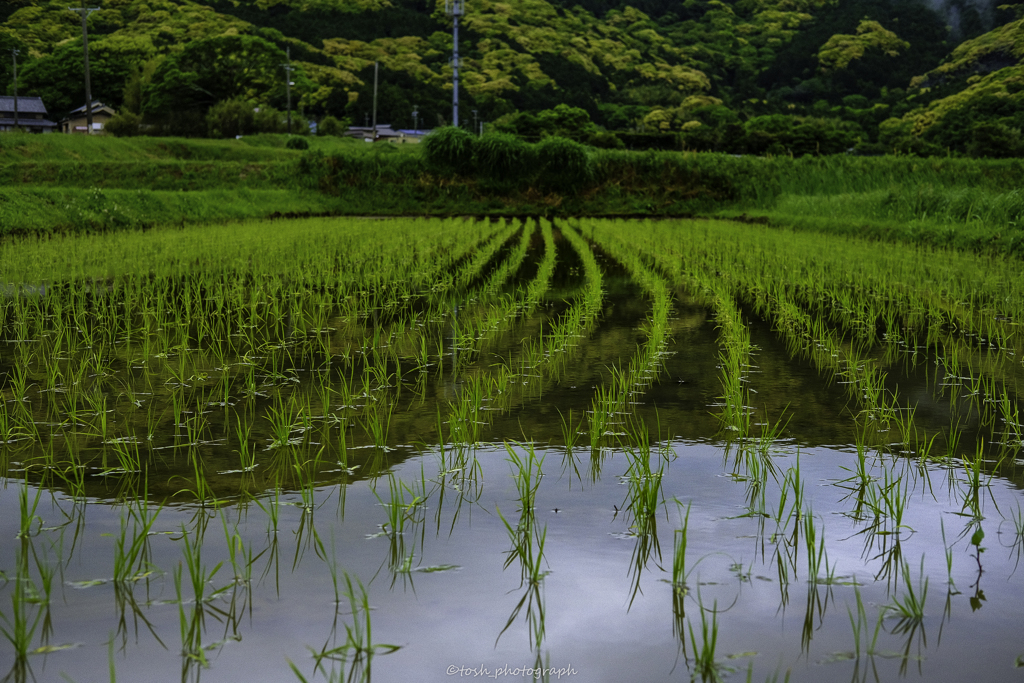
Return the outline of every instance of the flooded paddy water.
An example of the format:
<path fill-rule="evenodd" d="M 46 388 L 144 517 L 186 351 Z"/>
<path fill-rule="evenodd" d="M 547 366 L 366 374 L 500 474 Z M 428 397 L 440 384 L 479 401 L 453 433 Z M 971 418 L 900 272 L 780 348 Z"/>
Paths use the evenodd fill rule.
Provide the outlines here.
<path fill-rule="evenodd" d="M 476 677 L 536 680 L 1017 680 L 1024 651 L 1018 631 L 1024 543 L 1016 379 L 1020 369 L 1015 323 L 1021 300 L 1015 281 L 999 281 L 995 264 L 961 265 L 975 290 L 964 295 L 952 266 L 941 273 L 944 289 L 890 269 L 853 276 L 833 264 L 863 258 L 804 236 L 728 224 L 589 221 L 348 221 L 337 219 L 141 235 L 136 243 L 59 244 L 72 266 L 46 262 L 45 244 L 21 246 L 36 265 L 0 289 L 0 442 L 0 658 L 7 680 L 437 680 Z M 947 255 L 918 254 L 929 269 Z"/>

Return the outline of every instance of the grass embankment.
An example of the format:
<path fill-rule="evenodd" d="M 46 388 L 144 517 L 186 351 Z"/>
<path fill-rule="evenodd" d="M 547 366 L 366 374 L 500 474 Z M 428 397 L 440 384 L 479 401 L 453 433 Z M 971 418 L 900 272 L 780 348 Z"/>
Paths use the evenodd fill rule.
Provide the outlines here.
<path fill-rule="evenodd" d="M 305 152 L 288 149 L 284 135 L 258 135 L 236 140 L 157 138 L 124 138 L 6 133 L 0 135 L 0 235 L 133 229 L 188 223 L 206 223 L 294 214 L 327 214 L 344 212 L 337 199 L 318 191 L 298 169 Z M 340 138 L 306 138 L 313 150 L 355 158 L 374 152 L 368 144 Z M 400 156 L 414 150 L 391 151 Z"/>
<path fill-rule="evenodd" d="M 887 241 L 911 242 L 984 253 L 1024 256 L 1024 193 L 1020 189 L 1024 180 L 1024 160 L 985 160 L 946 158 L 878 157 L 832 157 L 764 160 L 777 170 L 778 193 L 774 198 L 743 202 L 714 212 L 721 217 L 758 217 L 772 224 L 798 229 L 843 234 Z"/>
<path fill-rule="evenodd" d="M 1024 254 L 1024 194 L 1018 189 L 1024 176 L 1024 161 L 896 157 L 756 157 L 693 153 L 584 150 L 582 160 L 573 156 L 574 150 L 498 139 L 459 148 L 466 141 L 453 138 L 447 165 L 423 155 L 424 145 L 367 144 L 346 138 L 308 138 L 309 152 L 286 149 L 286 135 L 263 135 L 234 140 L 143 138 L 122 139 L 6 134 L 0 136 L 0 235 L 61 231 L 112 230 L 301 214 L 451 215 L 455 214 L 672 216 L 701 215 L 750 219 L 791 228 L 1010 255 Z"/>

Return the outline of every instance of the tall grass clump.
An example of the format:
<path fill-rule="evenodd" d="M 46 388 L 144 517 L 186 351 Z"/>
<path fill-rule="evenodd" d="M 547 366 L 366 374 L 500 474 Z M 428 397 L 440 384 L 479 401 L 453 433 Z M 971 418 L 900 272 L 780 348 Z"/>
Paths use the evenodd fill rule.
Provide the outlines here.
<path fill-rule="evenodd" d="M 514 135 L 499 133 L 484 136 L 473 143 L 473 162 L 480 177 L 502 187 L 518 185 L 532 174 L 536 165 L 536 150 L 530 145 Z"/>
<path fill-rule="evenodd" d="M 452 127 L 443 127 L 436 130 L 427 137 L 422 144 L 425 157 L 428 167 L 438 172 L 448 175 L 454 174 L 463 175 L 471 175 L 475 169 L 475 151 L 477 139 L 470 133 L 460 128 Z"/>
<path fill-rule="evenodd" d="M 593 173 L 586 147 L 577 142 L 562 137 L 547 137 L 536 145 L 537 162 L 540 167 L 538 182 L 541 189 L 567 193 L 577 193 L 592 179 Z"/>

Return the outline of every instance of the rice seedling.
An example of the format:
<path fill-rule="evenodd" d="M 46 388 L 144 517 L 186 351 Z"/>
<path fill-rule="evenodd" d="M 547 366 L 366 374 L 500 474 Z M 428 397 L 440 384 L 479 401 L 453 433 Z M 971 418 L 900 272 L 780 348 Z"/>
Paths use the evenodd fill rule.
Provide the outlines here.
<path fill-rule="evenodd" d="M 536 495 L 543 474 L 542 469 L 544 456 L 537 456 L 533 443 L 521 444 L 514 444 L 521 449 L 516 448 L 506 441 L 505 446 L 512 472 L 512 476 L 517 490 L 522 518 L 532 518 L 534 513 Z"/>
<path fill-rule="evenodd" d="M 804 539 L 806 546 L 808 569 L 808 582 L 813 585 L 823 584 L 828 585 L 835 582 L 835 568 L 829 561 L 826 546 L 826 542 L 823 525 L 821 529 L 820 543 L 818 539 L 818 529 L 815 524 L 813 514 L 809 509 L 804 516 Z"/>
<path fill-rule="evenodd" d="M 128 521 L 122 516 L 118 535 L 115 540 L 115 548 L 113 580 L 116 584 L 129 585 L 151 574 L 153 570 L 148 564 L 149 551 L 148 546 L 150 533 L 162 506 L 151 512 L 147 498 L 140 498 L 134 507 L 129 509 L 129 516 L 132 521 L 130 539 L 128 529 Z"/>
<path fill-rule="evenodd" d="M 903 579 L 904 591 L 901 596 L 894 597 L 891 603 L 885 607 L 889 613 L 905 623 L 919 623 L 924 617 L 924 612 L 927 596 L 929 580 L 924 573 L 924 560 L 922 556 L 919 575 L 916 585 L 912 578 L 909 563 L 903 562 L 900 570 Z"/>
<path fill-rule="evenodd" d="M 407 523 L 416 523 L 423 520 L 423 508 L 426 497 L 425 487 L 421 486 L 418 492 L 411 486 L 389 474 L 388 478 L 389 498 L 386 502 L 375 490 L 373 492 L 381 506 L 387 510 L 387 520 L 382 526 L 383 532 L 390 536 L 401 536 L 404 532 Z"/>
<path fill-rule="evenodd" d="M 369 408 L 365 417 L 360 422 L 375 447 L 381 452 L 386 452 L 388 448 L 387 444 L 391 421 L 395 407 L 394 403 L 383 401 L 375 401 Z"/>
<path fill-rule="evenodd" d="M 688 541 L 688 533 L 689 519 L 692 503 L 688 503 L 685 510 L 685 514 L 681 513 L 681 528 L 674 530 L 674 537 L 672 573 L 672 583 L 675 594 L 686 594 L 686 581 L 689 574 L 687 570 L 686 557 Z M 676 498 L 676 505 L 681 509 L 683 504 Z"/>

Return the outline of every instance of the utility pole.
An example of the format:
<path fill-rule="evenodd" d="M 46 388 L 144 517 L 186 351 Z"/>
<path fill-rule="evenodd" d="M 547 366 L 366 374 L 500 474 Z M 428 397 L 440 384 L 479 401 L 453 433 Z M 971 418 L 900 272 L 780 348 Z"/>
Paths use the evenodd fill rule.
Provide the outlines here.
<path fill-rule="evenodd" d="M 379 62 L 375 61 L 374 68 L 374 82 L 372 112 L 373 119 L 372 130 L 372 134 L 371 138 L 373 142 L 376 142 L 377 136 L 377 104 L 378 82 L 378 72 Z"/>
<path fill-rule="evenodd" d="M 445 10 L 447 15 L 453 17 L 453 56 L 452 60 L 453 70 L 453 96 L 452 117 L 453 121 L 452 126 L 459 127 L 458 105 L 459 93 L 459 46 L 458 39 L 459 19 L 464 13 L 464 0 L 446 0 L 446 5 Z"/>
<path fill-rule="evenodd" d="M 477 132 L 479 137 L 478 111 L 477 109 L 473 109 L 474 123 L 474 132 Z"/>
<path fill-rule="evenodd" d="M 87 18 L 90 13 L 101 10 L 98 8 L 70 8 L 69 6 L 68 10 L 78 13 L 81 17 L 83 37 L 86 107 L 87 129 L 87 134 L 91 135 L 93 132 L 92 101 L 90 79 L 89 56 L 87 26 Z"/>
<path fill-rule="evenodd" d="M 291 135 L 292 130 L 290 84 L 291 86 L 291 74 L 294 68 L 290 63 L 290 46 L 286 48 L 287 62 L 281 65 L 284 68 L 286 76 L 286 88 L 287 110 L 287 129 L 288 135 Z"/>
<path fill-rule="evenodd" d="M 412 115 L 414 119 L 414 130 L 418 131 L 418 116 L 419 114 L 418 109 L 418 105 L 414 104 L 414 109 L 413 107 Z"/>
<path fill-rule="evenodd" d="M 17 69 L 17 57 L 20 51 L 13 47 L 11 50 L 13 63 L 14 96 L 14 127 L 16 131 L 19 126 L 18 90 Z"/>

